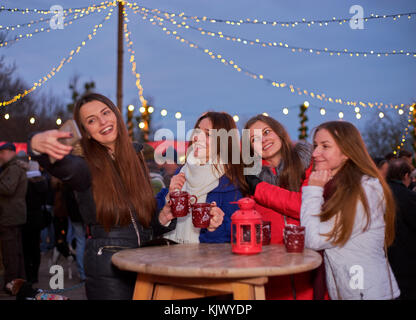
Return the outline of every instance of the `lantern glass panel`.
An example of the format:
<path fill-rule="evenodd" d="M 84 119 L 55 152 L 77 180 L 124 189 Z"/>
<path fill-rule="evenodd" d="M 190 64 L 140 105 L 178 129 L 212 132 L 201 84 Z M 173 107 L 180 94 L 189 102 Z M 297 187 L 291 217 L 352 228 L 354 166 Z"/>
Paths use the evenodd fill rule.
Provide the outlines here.
<path fill-rule="evenodd" d="M 251 240 L 251 225 L 243 225 L 239 226 L 241 227 L 240 233 L 241 235 L 241 239 L 240 243 L 246 243 L 250 244 Z"/>
<path fill-rule="evenodd" d="M 234 224 L 232 224 L 232 243 L 235 244 L 236 244 L 236 225 Z"/>
<path fill-rule="evenodd" d="M 261 224 L 257 224 L 255 225 L 256 233 L 256 242 L 257 244 L 261 243 L 261 238 L 262 226 Z"/>

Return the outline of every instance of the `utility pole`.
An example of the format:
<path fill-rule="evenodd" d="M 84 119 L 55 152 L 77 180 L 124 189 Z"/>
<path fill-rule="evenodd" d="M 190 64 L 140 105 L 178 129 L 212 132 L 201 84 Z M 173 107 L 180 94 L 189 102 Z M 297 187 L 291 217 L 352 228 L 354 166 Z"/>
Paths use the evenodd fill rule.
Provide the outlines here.
<path fill-rule="evenodd" d="M 117 61 L 117 106 L 120 111 L 122 117 L 123 115 L 122 109 L 123 103 L 123 30 L 124 22 L 123 18 L 124 2 L 119 0 L 118 5 L 118 32 L 117 36 L 118 40 Z"/>

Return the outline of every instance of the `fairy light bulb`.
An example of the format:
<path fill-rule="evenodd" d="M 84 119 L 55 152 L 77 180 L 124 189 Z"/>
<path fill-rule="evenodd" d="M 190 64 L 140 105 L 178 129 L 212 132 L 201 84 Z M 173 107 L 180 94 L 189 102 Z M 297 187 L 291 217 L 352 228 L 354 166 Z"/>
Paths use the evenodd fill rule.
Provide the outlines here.
<path fill-rule="evenodd" d="M 162 109 L 161 111 L 161 115 L 164 116 L 168 115 L 167 114 L 167 110 L 166 109 Z"/>
<path fill-rule="evenodd" d="M 182 116 L 183 115 L 179 112 L 176 112 L 175 117 L 176 119 L 180 119 Z"/>
<path fill-rule="evenodd" d="M 282 113 L 283 111 L 283 114 L 287 115 L 289 112 L 288 108 L 284 107 L 286 108 L 283 108 Z"/>

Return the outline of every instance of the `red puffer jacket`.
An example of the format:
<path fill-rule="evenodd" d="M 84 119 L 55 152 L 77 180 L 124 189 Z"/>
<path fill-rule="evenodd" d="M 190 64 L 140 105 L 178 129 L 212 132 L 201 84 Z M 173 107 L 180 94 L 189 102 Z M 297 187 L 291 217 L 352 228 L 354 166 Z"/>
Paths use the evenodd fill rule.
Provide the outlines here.
<path fill-rule="evenodd" d="M 255 193 L 253 197 L 256 202 L 255 210 L 261 213 L 264 221 L 271 221 L 271 244 L 283 244 L 283 230 L 285 225 L 284 216 L 286 216 L 287 224 L 300 225 L 301 192 L 295 192 L 264 182 L 262 182 L 257 185 Z M 281 276 L 269 277 L 269 282 L 265 285 L 266 299 L 271 300 L 294 300 L 292 281 L 293 281 L 297 300 L 313 300 L 313 290 L 311 276 L 313 272 L 305 272 L 292 276 Z M 301 191 L 303 186 L 308 184 L 309 177 L 312 171 L 312 165 L 305 171 L 305 178 L 301 186 Z"/>

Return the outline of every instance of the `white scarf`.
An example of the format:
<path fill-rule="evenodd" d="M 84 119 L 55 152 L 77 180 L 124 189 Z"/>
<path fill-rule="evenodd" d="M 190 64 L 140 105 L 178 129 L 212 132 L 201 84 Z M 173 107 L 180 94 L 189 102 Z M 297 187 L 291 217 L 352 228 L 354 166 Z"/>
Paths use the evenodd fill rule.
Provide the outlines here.
<path fill-rule="evenodd" d="M 194 158 L 192 152 L 190 152 L 186 163 L 181 170 L 185 175 L 186 181 L 182 187 L 182 191 L 186 191 L 191 195 L 196 195 L 198 204 L 206 202 L 207 194 L 218 186 L 220 177 L 224 174 L 222 165 L 217 165 L 220 172 L 211 164 L 200 165 L 198 159 Z M 194 228 L 192 221 L 192 215 L 188 214 L 186 217 L 177 217 L 177 222 L 175 230 L 173 230 L 165 234 L 164 237 L 180 243 L 199 243 L 200 228 Z"/>

